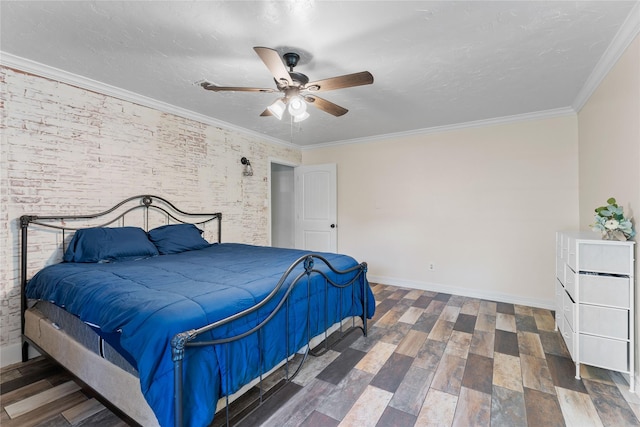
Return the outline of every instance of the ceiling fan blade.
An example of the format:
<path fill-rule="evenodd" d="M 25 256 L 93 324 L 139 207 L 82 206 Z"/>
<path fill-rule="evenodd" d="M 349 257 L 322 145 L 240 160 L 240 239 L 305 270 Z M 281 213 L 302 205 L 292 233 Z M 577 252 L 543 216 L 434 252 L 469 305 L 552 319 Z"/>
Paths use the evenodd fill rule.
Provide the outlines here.
<path fill-rule="evenodd" d="M 216 92 L 223 91 L 233 91 L 256 92 L 262 92 L 269 93 L 276 92 L 276 89 L 266 88 L 262 88 L 240 87 L 224 87 L 215 85 L 204 81 L 201 85 L 204 89 L 209 90 Z"/>
<path fill-rule="evenodd" d="M 324 111 L 337 117 L 346 114 L 348 110 L 338 105 L 319 97 L 312 95 L 305 95 L 304 98 L 308 103 L 323 111 Z"/>
<path fill-rule="evenodd" d="M 268 108 L 264 110 L 260 115 L 260 116 L 264 116 L 264 117 L 268 116 L 272 116 L 273 115 L 269 109 Z"/>
<path fill-rule="evenodd" d="M 319 92 L 351 87 L 363 85 L 372 84 L 374 79 L 371 73 L 367 71 L 356 73 L 311 82 L 305 85 L 305 89 L 312 92 Z"/>
<path fill-rule="evenodd" d="M 276 50 L 264 47 L 254 47 L 255 51 L 267 67 L 275 79 L 278 85 L 285 84 L 290 87 L 293 83 L 288 71 L 279 54 Z"/>

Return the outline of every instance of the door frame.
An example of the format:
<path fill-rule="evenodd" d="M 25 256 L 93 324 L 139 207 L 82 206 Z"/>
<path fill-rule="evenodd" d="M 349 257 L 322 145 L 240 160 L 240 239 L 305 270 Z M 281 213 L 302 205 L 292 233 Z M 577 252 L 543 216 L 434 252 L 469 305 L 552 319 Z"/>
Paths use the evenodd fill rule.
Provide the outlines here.
<path fill-rule="evenodd" d="M 268 221 L 267 228 L 268 226 L 267 241 L 267 245 L 272 247 L 272 213 L 272 173 L 271 175 L 272 165 L 275 164 L 294 168 L 302 165 L 301 164 L 284 160 L 278 158 L 268 157 L 267 180 L 268 184 L 267 189 L 268 191 L 267 195 L 268 199 L 267 201 L 268 205 L 267 207 L 268 213 Z"/>

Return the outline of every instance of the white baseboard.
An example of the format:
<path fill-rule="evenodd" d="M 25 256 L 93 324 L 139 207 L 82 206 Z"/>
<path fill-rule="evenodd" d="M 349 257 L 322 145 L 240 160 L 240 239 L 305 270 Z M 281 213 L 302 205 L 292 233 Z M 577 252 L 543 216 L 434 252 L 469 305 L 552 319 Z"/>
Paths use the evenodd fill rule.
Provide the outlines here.
<path fill-rule="evenodd" d="M 414 281 L 374 275 L 368 274 L 367 279 L 372 283 L 378 283 L 386 285 L 403 287 L 428 291 L 438 292 L 469 297 L 528 306 L 547 309 L 551 310 L 555 310 L 555 304 L 554 300 L 545 300 L 522 297 L 515 295 L 489 291 L 451 286 L 428 282 Z"/>
<path fill-rule="evenodd" d="M 17 363 L 20 363 L 22 360 L 22 346 L 21 342 L 16 344 L 8 345 L 9 346 L 0 347 L 0 367 L 3 367 Z M 31 346 L 29 346 L 29 354 L 28 352 L 29 359 L 40 356 L 40 353 Z"/>

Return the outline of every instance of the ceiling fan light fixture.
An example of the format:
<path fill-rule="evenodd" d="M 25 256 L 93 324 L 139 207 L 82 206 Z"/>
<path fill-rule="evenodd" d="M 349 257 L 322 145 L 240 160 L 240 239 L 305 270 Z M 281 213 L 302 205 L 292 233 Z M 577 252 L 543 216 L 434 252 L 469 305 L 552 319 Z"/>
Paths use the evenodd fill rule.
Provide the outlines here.
<path fill-rule="evenodd" d="M 302 97 L 298 95 L 294 95 L 289 99 L 288 104 L 288 110 L 290 114 L 296 118 L 305 114 L 309 115 L 306 112 L 306 103 Z M 300 119 L 303 120 L 305 119 Z"/>
<path fill-rule="evenodd" d="M 294 122 L 296 123 L 301 122 L 307 119 L 311 115 L 306 111 L 296 116 L 294 116 Z"/>
<path fill-rule="evenodd" d="M 274 102 L 274 103 L 267 107 L 267 108 L 271 113 L 274 116 L 279 120 L 281 120 L 283 116 L 284 112 L 286 108 L 286 104 L 280 99 L 279 99 Z"/>

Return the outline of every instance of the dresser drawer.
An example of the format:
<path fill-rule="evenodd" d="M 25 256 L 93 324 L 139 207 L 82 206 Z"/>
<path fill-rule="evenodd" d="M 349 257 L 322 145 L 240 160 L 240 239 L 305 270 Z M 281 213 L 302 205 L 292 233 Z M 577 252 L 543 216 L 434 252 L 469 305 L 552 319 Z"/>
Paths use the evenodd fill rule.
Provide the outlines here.
<path fill-rule="evenodd" d="M 580 354 L 580 363 L 583 363 L 617 371 L 629 371 L 628 354 L 628 343 L 625 341 L 620 341 L 601 337 L 597 337 L 581 334 L 579 338 Z"/>
<path fill-rule="evenodd" d="M 564 273 L 565 277 L 565 281 L 563 283 L 565 289 L 574 300 L 575 300 L 577 296 L 576 291 L 576 284 L 577 274 L 569 268 L 570 267 L 565 263 L 565 271 Z"/>
<path fill-rule="evenodd" d="M 562 284 L 559 280 L 556 280 L 555 284 L 556 306 L 557 307 L 561 310 L 562 304 L 562 299 L 565 292 L 564 288 Z"/>
<path fill-rule="evenodd" d="M 566 291 L 563 296 L 563 312 L 564 316 L 572 330 L 576 331 L 576 325 L 575 318 L 576 308 L 575 310 L 576 305 L 569 296 Z"/>
<path fill-rule="evenodd" d="M 630 308 L 630 279 L 627 277 L 619 277 L 599 275 L 592 275 L 582 274 L 579 276 L 580 296 L 580 301 L 584 303 L 603 305 L 617 307 L 626 309 Z"/>
<path fill-rule="evenodd" d="M 563 320 L 562 336 L 573 360 L 575 360 L 575 334 L 573 330 L 565 318 Z"/>
<path fill-rule="evenodd" d="M 564 309 L 563 311 L 563 296 L 565 293 L 564 289 L 561 283 L 556 279 L 555 294 L 555 310 L 556 326 L 560 328 L 562 321 Z"/>
<path fill-rule="evenodd" d="M 558 257 L 556 257 L 556 278 L 562 283 L 564 283 L 565 279 L 564 278 L 564 267 L 565 263 Z"/>
<path fill-rule="evenodd" d="M 556 316 L 557 326 L 560 333 L 563 337 L 565 331 L 568 326 L 565 326 L 564 317 L 561 312 L 561 314 L 558 316 L 559 315 Z"/>
<path fill-rule="evenodd" d="M 569 247 L 570 243 L 570 239 L 568 235 L 566 234 L 562 234 L 561 237 L 561 258 L 565 264 L 568 260 Z"/>
<path fill-rule="evenodd" d="M 579 243 L 579 265 L 576 269 L 575 261 L 571 265 L 571 256 L 569 259 L 570 266 L 576 271 L 598 272 L 615 274 L 628 275 L 632 274 L 631 268 L 632 258 L 632 253 L 626 245 L 605 244 L 602 242 L 596 243 Z"/>
<path fill-rule="evenodd" d="M 580 310 L 579 329 L 580 333 L 585 333 L 627 340 L 629 336 L 628 320 L 629 314 L 629 310 L 597 306 L 580 304 L 579 309 Z"/>

